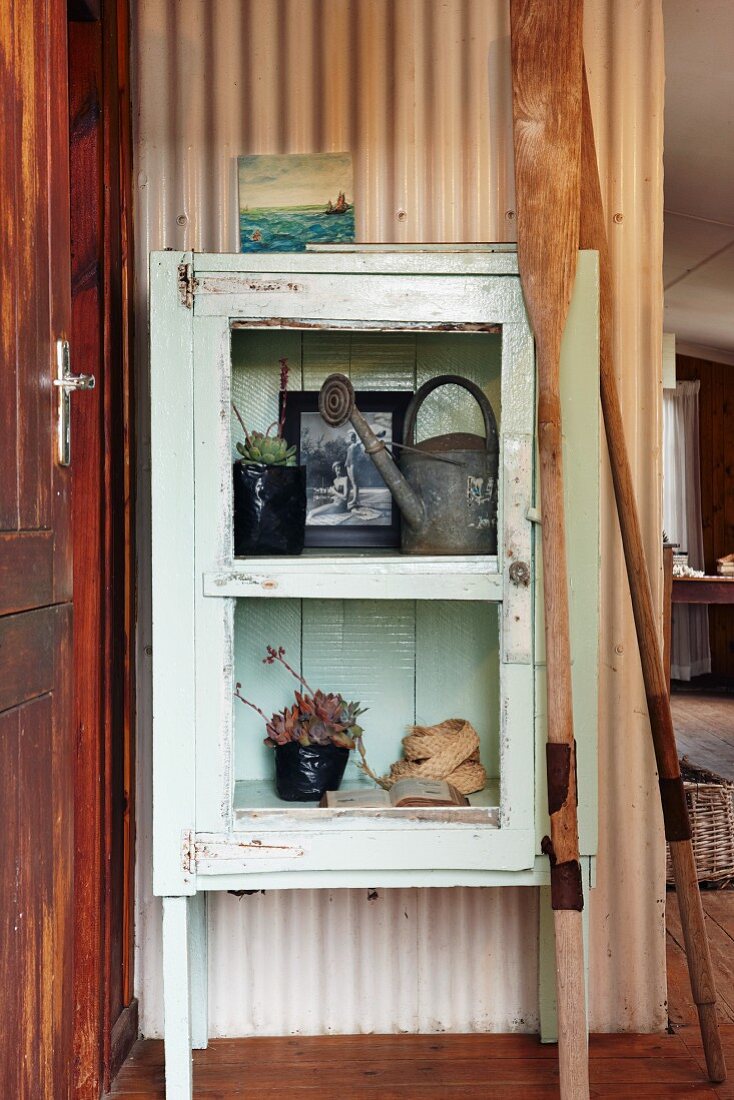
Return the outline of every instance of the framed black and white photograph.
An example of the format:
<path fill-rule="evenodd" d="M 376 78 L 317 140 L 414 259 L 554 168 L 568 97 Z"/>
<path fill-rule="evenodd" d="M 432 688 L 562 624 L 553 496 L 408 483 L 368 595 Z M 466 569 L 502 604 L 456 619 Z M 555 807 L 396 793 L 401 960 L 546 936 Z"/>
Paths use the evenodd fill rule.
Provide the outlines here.
<path fill-rule="evenodd" d="M 298 447 L 298 463 L 306 466 L 307 511 L 305 547 L 353 547 L 392 548 L 400 545 L 400 513 L 381 476 L 350 423 L 334 428 L 324 422 L 318 411 L 318 392 L 290 391 L 287 396 L 284 436 Z M 408 391 L 363 391 L 356 394 L 356 405 L 377 437 L 388 446 L 402 442 L 403 421 L 412 393 Z"/>

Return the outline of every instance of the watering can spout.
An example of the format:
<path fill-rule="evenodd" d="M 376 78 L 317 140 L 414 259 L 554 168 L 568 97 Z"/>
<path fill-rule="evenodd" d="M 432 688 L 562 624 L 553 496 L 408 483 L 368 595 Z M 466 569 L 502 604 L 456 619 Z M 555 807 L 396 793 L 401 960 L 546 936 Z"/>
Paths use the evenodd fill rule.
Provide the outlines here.
<path fill-rule="evenodd" d="M 349 379 L 342 374 L 336 373 L 327 377 L 319 392 L 319 411 L 324 421 L 332 427 L 337 427 L 349 421 L 364 446 L 365 450 L 377 468 L 399 508 L 405 522 L 412 528 L 420 528 L 425 519 L 425 508 L 422 500 L 409 484 L 390 455 L 384 442 L 376 436 L 366 419 L 356 407 L 353 387 Z"/>

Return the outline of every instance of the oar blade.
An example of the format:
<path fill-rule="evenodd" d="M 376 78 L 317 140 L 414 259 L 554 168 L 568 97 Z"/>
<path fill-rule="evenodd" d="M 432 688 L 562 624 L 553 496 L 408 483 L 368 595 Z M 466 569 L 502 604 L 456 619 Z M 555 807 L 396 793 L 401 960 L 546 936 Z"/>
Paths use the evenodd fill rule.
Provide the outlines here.
<path fill-rule="evenodd" d="M 574 282 L 579 234 L 579 204 L 581 153 L 583 44 L 582 36 L 583 6 L 580 0 L 510 0 L 513 85 L 513 106 L 518 254 L 526 305 L 537 342 L 559 347 Z"/>

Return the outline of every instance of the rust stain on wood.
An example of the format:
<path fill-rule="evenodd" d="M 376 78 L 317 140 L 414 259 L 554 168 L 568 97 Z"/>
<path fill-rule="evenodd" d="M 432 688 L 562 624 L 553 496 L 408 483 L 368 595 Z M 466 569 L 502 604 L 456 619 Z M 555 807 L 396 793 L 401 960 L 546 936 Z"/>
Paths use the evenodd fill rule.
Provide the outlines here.
<path fill-rule="evenodd" d="M 258 280 L 254 280 L 246 283 L 246 289 L 257 292 L 278 292 L 287 291 L 295 293 L 300 293 L 303 289 L 302 285 L 291 281 L 283 282 L 267 282 Z M 228 288 L 221 288 L 214 286 L 214 293 L 226 293 Z"/>
<path fill-rule="evenodd" d="M 495 323 L 469 322 L 369 322 L 361 321 L 359 329 L 378 332 L 478 332 L 492 334 L 501 334 L 502 326 Z M 300 318 L 279 318 L 259 318 L 234 320 L 231 324 L 231 329 L 271 328 L 278 329 L 319 330 L 334 331 L 346 326 L 336 325 L 333 320 L 323 321 Z M 231 292 L 212 287 L 205 278 L 197 282 L 197 288 L 204 292 L 220 293 Z M 236 293 L 233 286 L 230 291 Z M 237 283 L 237 290 L 242 289 Z"/>
<path fill-rule="evenodd" d="M 571 746 L 567 744 L 547 743 L 546 748 L 547 780 L 548 796 L 548 808 L 551 816 L 560 810 L 568 797 L 569 783 L 571 768 Z"/>
<path fill-rule="evenodd" d="M 692 834 L 683 781 L 682 776 L 671 778 L 659 777 L 659 785 L 664 818 L 665 836 L 668 841 L 683 841 L 691 839 Z"/>

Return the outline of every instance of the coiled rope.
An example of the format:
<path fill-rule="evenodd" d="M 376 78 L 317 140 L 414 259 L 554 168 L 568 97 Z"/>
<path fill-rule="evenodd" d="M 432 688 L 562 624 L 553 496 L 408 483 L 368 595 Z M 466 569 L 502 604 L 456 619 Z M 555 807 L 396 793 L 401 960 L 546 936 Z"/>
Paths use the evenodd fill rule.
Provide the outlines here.
<path fill-rule="evenodd" d="M 362 769 L 384 789 L 389 790 L 399 779 L 410 778 L 446 780 L 461 793 L 466 795 L 482 790 L 486 782 L 486 771 L 480 761 L 478 734 L 472 725 L 464 719 L 452 718 L 432 726 L 413 726 L 402 740 L 404 759 L 393 763 L 387 776 L 379 777 L 369 768 L 360 738 L 358 743 L 362 757 Z"/>

